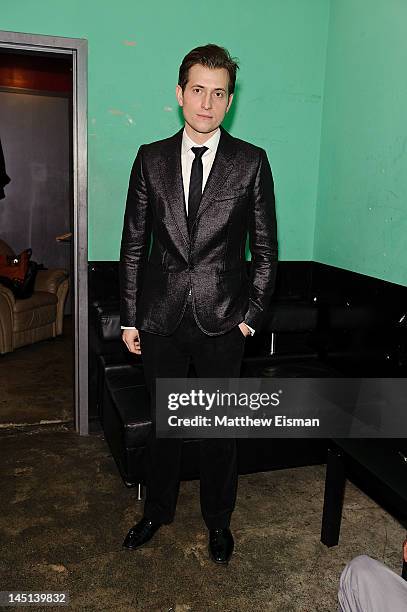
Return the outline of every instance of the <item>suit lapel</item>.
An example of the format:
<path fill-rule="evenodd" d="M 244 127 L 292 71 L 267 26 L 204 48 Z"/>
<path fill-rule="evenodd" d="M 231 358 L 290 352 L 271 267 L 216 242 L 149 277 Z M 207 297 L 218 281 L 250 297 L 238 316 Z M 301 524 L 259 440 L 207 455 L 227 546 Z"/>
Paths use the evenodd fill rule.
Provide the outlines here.
<path fill-rule="evenodd" d="M 188 230 L 185 199 L 183 186 L 181 160 L 181 151 L 183 127 L 176 134 L 167 141 L 166 149 L 163 156 L 160 160 L 160 172 L 167 195 L 167 199 L 176 224 L 185 244 L 188 253 L 190 246 L 190 239 Z M 234 165 L 234 158 L 236 152 L 232 137 L 221 127 L 221 134 L 215 158 L 203 192 L 202 197 L 197 213 L 194 225 L 212 202 L 219 190 L 224 184 Z"/>
<path fill-rule="evenodd" d="M 167 200 L 176 224 L 185 244 L 188 254 L 189 248 L 189 236 L 187 222 L 181 163 L 181 151 L 183 128 L 168 140 L 167 147 L 165 154 L 160 161 L 160 171 L 167 195 Z"/>
<path fill-rule="evenodd" d="M 235 149 L 233 142 L 233 138 L 221 127 L 221 134 L 217 150 L 213 164 L 205 186 L 195 220 L 193 226 L 198 222 L 200 217 L 211 204 L 213 203 L 217 193 L 224 184 L 234 165 Z"/>

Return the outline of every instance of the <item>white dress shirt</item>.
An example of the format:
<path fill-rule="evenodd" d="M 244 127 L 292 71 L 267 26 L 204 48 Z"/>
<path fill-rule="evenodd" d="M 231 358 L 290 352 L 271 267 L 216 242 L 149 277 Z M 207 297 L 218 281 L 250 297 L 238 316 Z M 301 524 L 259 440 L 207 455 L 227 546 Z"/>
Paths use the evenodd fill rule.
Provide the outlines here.
<path fill-rule="evenodd" d="M 211 170 L 218 146 L 221 133 L 219 127 L 215 132 L 206 142 L 201 145 L 196 144 L 188 135 L 184 127 L 181 150 L 181 161 L 183 182 L 187 215 L 188 211 L 189 187 L 192 164 L 195 158 L 195 155 L 191 147 L 200 147 L 204 146 L 209 149 L 201 156 L 203 168 L 202 193 L 204 189 Z"/>
<path fill-rule="evenodd" d="M 221 132 L 219 127 L 215 132 L 204 144 L 196 144 L 188 135 L 184 127 L 182 139 L 181 152 L 181 160 L 182 174 L 187 216 L 188 214 L 188 205 L 190 178 L 192 166 L 195 156 L 192 147 L 200 147 L 205 146 L 208 150 L 204 152 L 201 158 L 202 160 L 203 170 L 202 193 L 204 189 L 214 161 L 220 138 Z M 252 336 L 255 330 L 245 323 L 250 331 Z M 121 326 L 122 329 L 134 329 L 134 327 L 129 327 Z"/>

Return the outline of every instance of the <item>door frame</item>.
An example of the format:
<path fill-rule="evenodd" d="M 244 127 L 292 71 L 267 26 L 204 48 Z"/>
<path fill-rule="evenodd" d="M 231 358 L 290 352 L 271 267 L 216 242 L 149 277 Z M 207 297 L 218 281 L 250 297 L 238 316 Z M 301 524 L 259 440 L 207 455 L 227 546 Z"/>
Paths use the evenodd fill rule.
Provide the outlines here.
<path fill-rule="evenodd" d="M 88 208 L 87 199 L 88 195 L 87 148 L 87 69 L 88 43 L 86 39 L 72 38 L 4 31 L 0 31 L 0 48 L 14 49 L 20 51 L 36 51 L 71 55 L 73 70 L 72 110 L 73 200 L 73 284 L 74 306 L 74 369 L 75 429 L 81 435 L 89 434 L 88 411 Z"/>

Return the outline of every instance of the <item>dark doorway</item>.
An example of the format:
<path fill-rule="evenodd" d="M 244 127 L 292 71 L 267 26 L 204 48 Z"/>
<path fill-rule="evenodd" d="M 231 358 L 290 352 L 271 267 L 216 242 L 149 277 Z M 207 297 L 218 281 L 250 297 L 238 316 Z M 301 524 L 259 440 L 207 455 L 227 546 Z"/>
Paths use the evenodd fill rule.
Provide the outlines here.
<path fill-rule="evenodd" d="M 87 435 L 89 430 L 88 413 L 88 215 L 87 126 L 87 68 L 88 44 L 86 39 L 63 37 L 16 32 L 0 31 L 0 50 L 20 54 L 37 55 L 70 59 L 72 63 L 72 161 L 73 169 L 71 178 L 73 197 L 73 233 L 71 245 L 74 272 L 71 285 L 73 289 L 70 302 L 73 308 L 72 319 L 74 330 L 74 393 L 75 428 L 82 435 Z"/>
<path fill-rule="evenodd" d="M 73 322 L 75 274 L 72 240 L 74 228 L 73 181 L 73 59 L 71 55 L 12 49 L 0 49 L 0 132 L 6 172 L 11 181 L 4 187 L 4 198 L 0 200 L 0 254 L 11 256 L 9 249 L 17 256 L 28 249 L 32 250 L 31 260 L 37 264 L 37 274 L 32 291 L 19 298 L 13 295 L 15 302 L 10 305 L 11 317 L 4 324 L 13 326 L 10 342 L 3 343 L 0 363 L 1 373 L 1 395 L 0 428 L 62 423 L 73 424 L 75 419 L 74 400 L 74 326 Z"/>

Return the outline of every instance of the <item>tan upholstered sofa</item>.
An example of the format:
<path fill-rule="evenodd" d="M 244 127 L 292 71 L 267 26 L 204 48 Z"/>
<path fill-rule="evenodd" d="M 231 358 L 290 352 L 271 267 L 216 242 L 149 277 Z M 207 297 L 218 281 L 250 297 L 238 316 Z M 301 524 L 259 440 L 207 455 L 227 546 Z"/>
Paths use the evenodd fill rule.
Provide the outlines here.
<path fill-rule="evenodd" d="M 51 269 L 49 270 L 38 270 L 35 281 L 34 292 L 31 297 L 24 299 L 16 299 L 11 291 L 0 283 L 0 354 L 8 353 L 19 347 L 62 334 L 64 306 L 69 286 L 68 271 L 61 269 Z M 0 254 L 13 256 L 14 252 L 5 241 L 0 240 Z"/>

